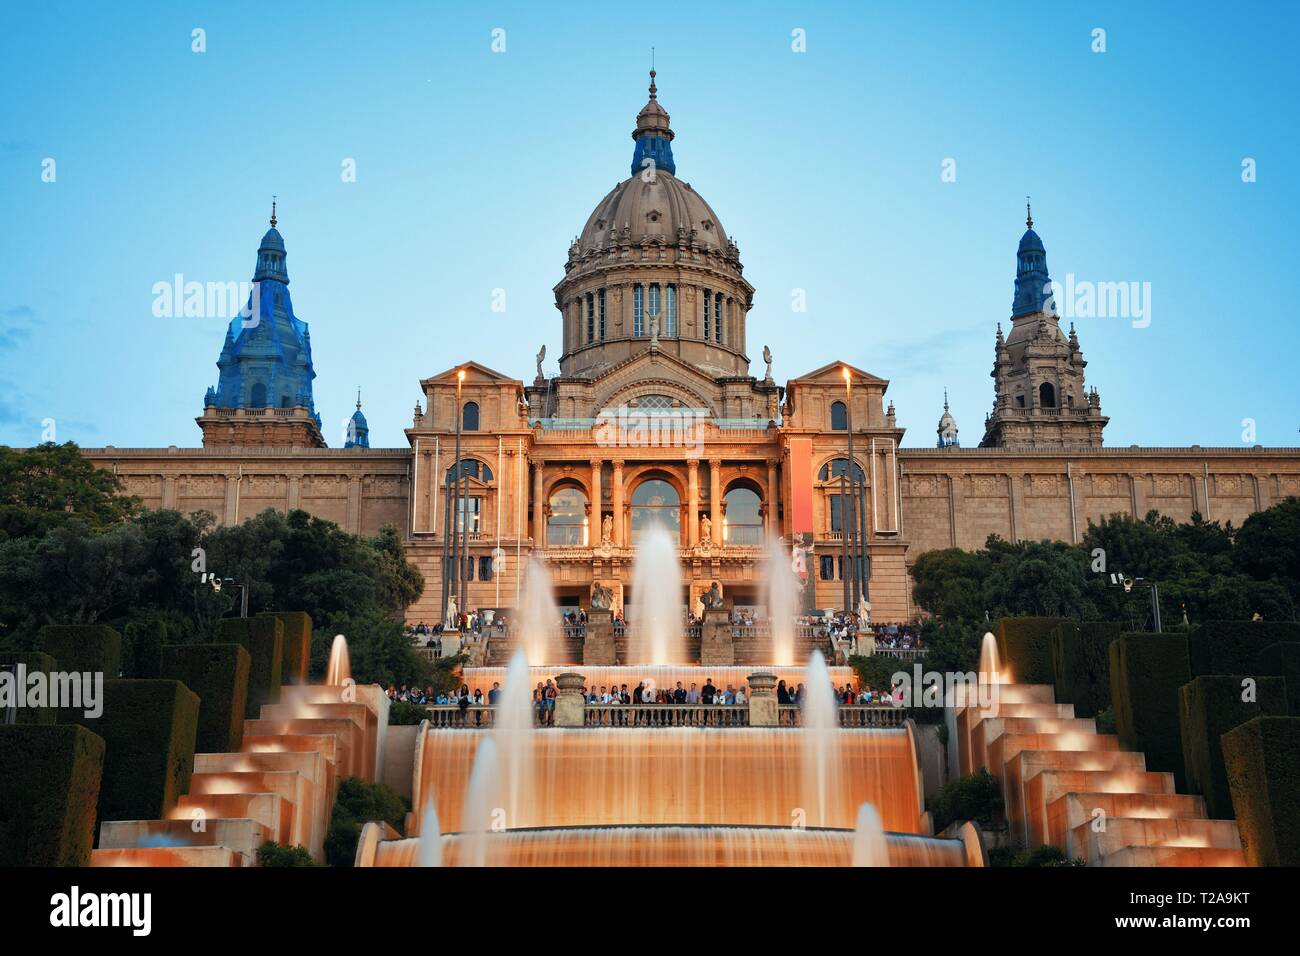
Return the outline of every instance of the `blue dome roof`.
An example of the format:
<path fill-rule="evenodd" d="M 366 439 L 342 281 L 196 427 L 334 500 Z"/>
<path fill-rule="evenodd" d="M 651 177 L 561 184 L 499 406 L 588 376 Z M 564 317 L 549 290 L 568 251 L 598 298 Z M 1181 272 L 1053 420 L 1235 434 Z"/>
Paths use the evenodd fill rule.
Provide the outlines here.
<path fill-rule="evenodd" d="M 1045 252 L 1045 248 L 1041 239 L 1035 231 L 1031 228 L 1026 231 L 1022 237 L 1019 244 L 1018 251 L 1022 252 L 1031 250 Z"/>
<path fill-rule="evenodd" d="M 359 409 L 351 416 L 351 420 L 359 427 L 366 427 L 367 423 L 363 414 Z"/>
<path fill-rule="evenodd" d="M 268 250 L 280 251 L 281 252 L 285 251 L 285 245 L 282 237 L 276 228 L 272 227 L 265 234 L 262 239 L 259 247 L 259 251 Z"/>

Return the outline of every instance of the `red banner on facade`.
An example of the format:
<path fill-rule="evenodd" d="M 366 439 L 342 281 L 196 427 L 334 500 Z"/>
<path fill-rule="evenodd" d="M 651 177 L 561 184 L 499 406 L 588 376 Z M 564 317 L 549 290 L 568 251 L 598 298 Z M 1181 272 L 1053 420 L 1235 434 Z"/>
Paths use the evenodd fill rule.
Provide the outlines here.
<path fill-rule="evenodd" d="M 795 533 L 811 533 L 813 529 L 813 494 L 812 440 L 808 438 L 794 438 L 789 441 L 790 456 L 791 530 Z"/>

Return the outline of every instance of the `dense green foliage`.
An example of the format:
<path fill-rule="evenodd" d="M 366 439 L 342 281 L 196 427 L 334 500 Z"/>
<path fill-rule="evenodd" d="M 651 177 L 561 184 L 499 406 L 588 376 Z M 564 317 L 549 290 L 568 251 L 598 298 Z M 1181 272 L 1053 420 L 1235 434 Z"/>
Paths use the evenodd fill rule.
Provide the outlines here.
<path fill-rule="evenodd" d="M 1191 680 L 1186 632 L 1170 633 L 1123 633 L 1110 646 L 1111 697 L 1117 732 L 1124 749 L 1143 751 L 1148 771 L 1173 772 L 1179 791 L 1183 790 L 1185 782 L 1179 713 L 1179 689 Z"/>
<path fill-rule="evenodd" d="M 259 865 L 263 867 L 312 867 L 317 865 L 313 860 L 308 849 L 300 845 L 293 846 L 281 845 L 271 840 L 258 847 L 257 856 Z"/>
<path fill-rule="evenodd" d="M 1223 736 L 1222 745 L 1233 805 L 1247 861 L 1252 866 L 1300 866 L 1300 716 L 1274 717 L 1261 716 L 1242 724 Z"/>
<path fill-rule="evenodd" d="M 32 725 L 0 726 L 0 867 L 25 866 L 88 866 L 92 849 L 105 748 L 104 739 L 78 725 Z"/>
<path fill-rule="evenodd" d="M 1221 743 L 1222 735 L 1243 723 L 1260 715 L 1285 716 L 1287 712 L 1286 690 L 1283 679 L 1276 677 L 1255 677 L 1250 700 L 1244 700 L 1246 675 L 1197 676 L 1179 690 L 1181 738 L 1188 790 L 1204 797 L 1208 817 L 1212 819 L 1230 819 L 1234 816 Z"/>
<path fill-rule="evenodd" d="M 362 827 L 367 822 L 385 821 L 400 831 L 409 808 L 408 802 L 392 789 L 382 784 L 369 784 L 356 777 L 348 777 L 341 781 L 325 843 L 326 860 L 329 865 L 350 867 L 354 863 L 357 844 Z"/>
<path fill-rule="evenodd" d="M 199 644 L 195 645 L 168 645 L 161 650 L 161 677 L 182 682 L 200 698 L 196 738 L 196 753 L 237 752 L 241 749 L 249 683 L 250 659 L 247 651 L 238 644 Z"/>
<path fill-rule="evenodd" d="M 1064 622 L 1051 634 L 1052 673 L 1058 702 L 1073 704 L 1077 718 L 1098 716 L 1110 706 L 1109 645 L 1120 636 L 1120 625 L 1104 622 Z"/>
<path fill-rule="evenodd" d="M 1188 635 L 1190 668 L 1193 675 L 1235 674 L 1254 674 L 1258 661 L 1259 653 L 1269 646 L 1281 642 L 1300 642 L 1300 623 L 1235 620 L 1207 622 L 1198 626 Z"/>
<path fill-rule="evenodd" d="M 849 657 L 848 663 L 855 671 L 859 680 L 859 686 L 863 689 L 869 688 L 876 691 L 887 691 L 893 686 L 892 675 L 901 670 L 910 671 L 910 666 L 897 658 L 882 654 L 875 654 L 870 656 L 854 655 Z"/>
<path fill-rule="evenodd" d="M 47 654 L 38 651 L 24 652 L 0 652 L 0 672 L 22 663 L 28 675 L 39 672 L 49 674 L 57 670 L 58 666 L 54 658 Z M 58 712 L 51 706 L 19 706 L 15 712 L 15 723 L 20 725 L 27 724 L 52 724 L 56 722 Z"/>
<path fill-rule="evenodd" d="M 1285 678 L 1288 700 L 1288 713 L 1292 716 L 1300 716 L 1300 643 L 1285 642 L 1273 644 L 1261 650 L 1257 658 L 1256 672 L 1262 675 L 1279 676 Z"/>
<path fill-rule="evenodd" d="M 1083 866 L 1085 862 L 1079 859 L 1069 860 L 1060 848 L 1052 845 L 1042 845 L 1033 849 L 1019 850 L 1013 847 L 1000 847 L 989 851 L 989 866 L 1004 867 L 1034 867 Z"/>
<path fill-rule="evenodd" d="M 122 495 L 120 482 L 109 472 L 94 468 L 72 444 L 19 451 L 0 446 L 0 650 L 34 650 L 39 629 L 47 625 L 106 624 L 123 633 L 132 622 L 162 623 L 170 643 L 193 643 L 217 640 L 217 621 L 238 612 L 239 588 L 215 590 L 199 581 L 202 570 L 249 585 L 249 614 L 267 611 L 304 611 L 314 624 L 310 647 L 311 677 L 322 677 L 331 640 L 341 632 L 349 639 L 354 678 L 362 682 L 428 682 L 431 672 L 422 656 L 412 652 L 401 625 L 404 610 L 424 589 L 421 573 L 406 560 L 401 535 L 391 527 L 372 537 L 349 534 L 334 524 L 295 510 L 283 515 L 270 509 L 231 528 L 215 528 L 212 516 L 202 512 L 186 515 L 171 510 L 141 511 L 136 500 Z M 148 675 L 153 651 L 142 644 L 143 665 L 137 666 L 131 641 L 123 650 L 124 673 Z M 291 641 L 283 650 L 292 676 L 300 646 Z"/>
<path fill-rule="evenodd" d="M 389 724 L 397 726 L 415 726 L 432 715 L 427 707 L 403 701 L 394 701 L 389 707 Z"/>
<path fill-rule="evenodd" d="M 1149 628 L 1150 593 L 1139 587 L 1130 592 L 1109 584 L 1110 572 L 1156 581 L 1159 586 L 1162 619 L 1167 629 L 1182 624 L 1185 611 L 1189 625 L 1214 620 L 1249 620 L 1256 611 L 1267 621 L 1296 621 L 1300 590 L 1300 499 L 1289 498 L 1247 518 L 1239 530 L 1195 515 L 1183 524 L 1152 511 L 1142 520 L 1116 515 L 1089 526 L 1080 545 L 1027 541 L 1012 544 L 992 535 L 978 553 L 946 548 L 921 554 L 910 569 L 915 603 L 943 623 L 990 630 L 989 622 L 1007 616 L 1067 617 L 1078 621 L 1117 621 L 1130 631 Z M 971 634 L 961 631 L 959 643 L 970 648 Z"/>
<path fill-rule="evenodd" d="M 247 719 L 259 718 L 262 706 L 279 702 L 282 682 L 283 642 L 283 629 L 279 619 L 273 616 L 260 615 L 256 617 L 225 619 L 220 622 L 221 640 L 242 646 L 248 653 L 250 662 L 245 710 Z"/>
<path fill-rule="evenodd" d="M 986 769 L 981 768 L 976 773 L 949 781 L 941 790 L 930 798 L 928 807 L 933 819 L 934 831 L 938 833 L 954 822 L 972 821 L 985 830 L 993 829 L 1002 818 L 1004 810 L 1001 788 Z"/>
<path fill-rule="evenodd" d="M 54 658 L 60 670 L 72 672 L 103 674 L 106 679 L 118 677 L 120 673 L 122 644 L 121 635 L 113 628 L 103 625 L 79 625 L 57 626 L 49 625 L 42 628 L 38 636 L 37 649 Z"/>

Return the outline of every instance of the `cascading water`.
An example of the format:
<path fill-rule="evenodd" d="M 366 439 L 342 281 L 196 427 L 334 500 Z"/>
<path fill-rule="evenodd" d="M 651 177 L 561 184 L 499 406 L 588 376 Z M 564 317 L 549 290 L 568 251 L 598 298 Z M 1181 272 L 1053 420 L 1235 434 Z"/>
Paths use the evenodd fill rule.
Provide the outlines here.
<path fill-rule="evenodd" d="M 337 634 L 333 640 L 328 661 L 325 684 L 331 686 L 341 686 L 351 678 L 350 660 L 346 638 L 341 634 Z"/>
<path fill-rule="evenodd" d="M 677 545 L 667 529 L 656 525 L 639 532 L 633 572 L 633 601 L 631 622 L 635 636 L 628 651 L 633 663 L 654 664 L 678 664 L 686 661 L 682 616 L 683 610 L 683 587 Z"/>
<path fill-rule="evenodd" d="M 534 732 L 529 667 L 523 652 L 517 650 L 511 658 L 501 692 L 496 701 L 496 714 L 492 732 L 502 770 L 504 807 L 507 827 L 513 829 L 527 826 L 526 813 L 529 803 L 533 765 L 532 745 Z"/>
<path fill-rule="evenodd" d="M 884 867 L 890 865 L 890 849 L 881 818 L 874 805 L 865 802 L 859 809 L 853 837 L 852 852 L 852 866 L 857 867 Z"/>
<path fill-rule="evenodd" d="M 553 638 L 560 621 L 560 613 L 554 598 L 549 568 L 545 561 L 537 554 L 529 559 L 525 574 L 517 624 L 519 628 L 519 645 L 527 656 L 527 661 L 535 665 L 557 663 Z"/>
<path fill-rule="evenodd" d="M 808 824 L 814 826 L 832 826 L 828 809 L 830 795 L 838 792 L 840 731 L 838 720 L 835 692 L 824 657 L 819 650 L 814 650 L 810 656 L 808 666 L 808 682 L 803 703 L 803 724 L 805 808 L 809 815 Z"/>
<path fill-rule="evenodd" d="M 458 862 L 463 866 L 486 866 L 488 837 L 501 803 L 501 773 L 495 744 L 489 736 L 478 747 L 466 790 L 462 829 L 465 846 L 465 852 Z"/>
<path fill-rule="evenodd" d="M 442 838 L 436 808 L 436 802 L 431 794 L 426 797 L 421 815 L 416 860 L 416 865 L 422 867 L 439 867 L 443 866 L 442 849 Z"/>
<path fill-rule="evenodd" d="M 793 665 L 795 657 L 795 643 L 794 620 L 797 608 L 797 590 L 788 552 L 777 537 L 769 536 L 766 549 L 766 569 L 767 611 L 769 617 L 772 647 L 770 664 L 781 666 Z"/>

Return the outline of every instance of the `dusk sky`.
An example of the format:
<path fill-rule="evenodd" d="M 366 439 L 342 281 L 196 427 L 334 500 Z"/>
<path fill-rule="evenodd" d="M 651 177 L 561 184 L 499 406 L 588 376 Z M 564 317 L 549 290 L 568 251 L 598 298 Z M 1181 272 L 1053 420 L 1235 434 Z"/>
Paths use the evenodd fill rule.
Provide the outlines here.
<path fill-rule="evenodd" d="M 7 2 L 0 11 L 0 442 L 23 447 L 53 436 L 91 446 L 199 446 L 202 404 L 231 315 L 156 317 L 156 283 L 249 281 L 275 194 L 296 313 L 310 325 L 323 435 L 336 447 L 360 386 L 373 447 L 403 447 L 420 380 L 469 358 L 530 383 L 539 346 L 555 375 L 562 336 L 552 294 L 571 242 L 600 198 L 629 173 L 635 115 L 644 104 L 653 45 L 660 101 L 671 114 L 677 174 L 706 198 L 738 245 L 755 296 L 747 331 L 752 374 L 763 375 L 762 346 L 770 346 L 779 383 L 840 359 L 886 379 L 908 445 L 933 445 L 946 385 L 964 445 L 977 445 L 991 400 L 996 323 L 1009 330 L 1017 242 L 1024 230 L 1026 194 L 1055 280 L 1138 284 L 1142 315 L 1075 318 L 1090 385 L 1100 390 L 1108 446 L 1297 445 L 1300 411 L 1295 366 L 1300 333 L 1286 290 L 1297 280 L 1298 5 L 1258 3 L 1240 10 L 1197 4 L 565 4 L 563 17 L 544 4 L 181 3 L 146 6 Z M 492 311 L 496 289 L 505 290 L 506 311 Z"/>

